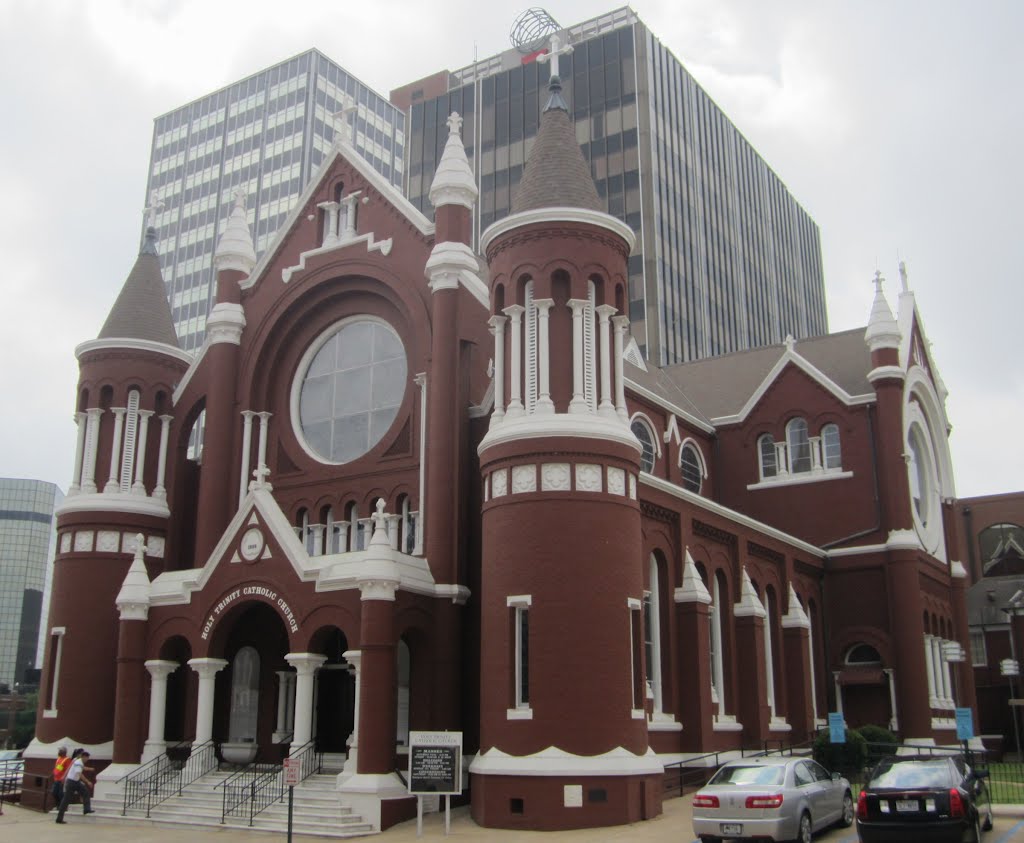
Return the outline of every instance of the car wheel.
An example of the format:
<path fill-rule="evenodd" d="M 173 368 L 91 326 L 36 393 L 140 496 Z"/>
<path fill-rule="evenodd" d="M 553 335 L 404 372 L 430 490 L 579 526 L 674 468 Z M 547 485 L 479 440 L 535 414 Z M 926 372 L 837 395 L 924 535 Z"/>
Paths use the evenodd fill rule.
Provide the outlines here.
<path fill-rule="evenodd" d="M 798 834 L 795 843 L 812 843 L 812 829 L 811 818 L 809 814 L 805 812 L 800 817 L 798 829 Z"/>
<path fill-rule="evenodd" d="M 854 818 L 854 806 L 851 793 L 848 791 L 844 794 L 842 806 L 842 813 L 840 823 L 841 827 L 849 827 L 853 824 Z"/>

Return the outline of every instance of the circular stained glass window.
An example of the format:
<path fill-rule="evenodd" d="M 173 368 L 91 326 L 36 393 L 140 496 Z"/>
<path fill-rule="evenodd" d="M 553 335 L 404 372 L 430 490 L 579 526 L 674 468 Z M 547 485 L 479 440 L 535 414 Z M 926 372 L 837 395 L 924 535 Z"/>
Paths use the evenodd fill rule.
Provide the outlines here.
<path fill-rule="evenodd" d="M 297 413 L 301 436 L 307 449 L 321 460 L 337 464 L 347 463 L 362 456 L 379 443 L 394 421 L 404 396 L 407 376 L 407 364 L 403 344 L 394 330 L 386 323 L 365 317 L 347 321 L 327 332 L 307 355 L 308 365 L 301 369 Z"/>

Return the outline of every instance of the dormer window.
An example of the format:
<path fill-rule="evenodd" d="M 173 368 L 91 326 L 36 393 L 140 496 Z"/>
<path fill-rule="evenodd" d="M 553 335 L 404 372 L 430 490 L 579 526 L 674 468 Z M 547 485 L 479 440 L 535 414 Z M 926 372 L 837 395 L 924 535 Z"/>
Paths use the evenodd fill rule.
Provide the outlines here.
<path fill-rule="evenodd" d="M 803 417 L 793 417 L 785 426 L 785 441 L 777 442 L 772 434 L 766 432 L 757 439 L 759 481 L 747 488 L 755 488 L 786 483 L 803 483 L 852 476 L 852 472 L 842 470 L 842 455 L 839 426 L 833 422 L 823 425 L 818 435 L 811 436 L 807 422 Z"/>

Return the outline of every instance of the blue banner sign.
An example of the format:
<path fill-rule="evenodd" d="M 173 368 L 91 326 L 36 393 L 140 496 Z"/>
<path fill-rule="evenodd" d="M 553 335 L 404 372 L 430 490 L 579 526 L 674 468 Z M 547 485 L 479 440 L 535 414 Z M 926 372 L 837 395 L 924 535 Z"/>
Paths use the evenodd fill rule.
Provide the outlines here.
<path fill-rule="evenodd" d="M 957 708 L 955 714 L 958 740 L 964 741 L 972 739 L 974 735 L 972 709 L 967 707 L 963 708 Z"/>
<path fill-rule="evenodd" d="M 845 724 L 842 712 L 829 712 L 828 719 L 830 734 L 830 741 L 833 743 L 845 743 Z"/>

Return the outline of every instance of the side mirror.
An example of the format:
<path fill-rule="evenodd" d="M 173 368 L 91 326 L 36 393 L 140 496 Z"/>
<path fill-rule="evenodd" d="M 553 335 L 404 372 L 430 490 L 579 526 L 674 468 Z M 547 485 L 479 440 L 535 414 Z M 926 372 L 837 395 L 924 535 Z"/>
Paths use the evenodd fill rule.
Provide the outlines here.
<path fill-rule="evenodd" d="M 835 782 L 839 781 L 841 778 L 840 774 L 837 772 L 832 772 L 831 776 L 831 780 Z"/>

